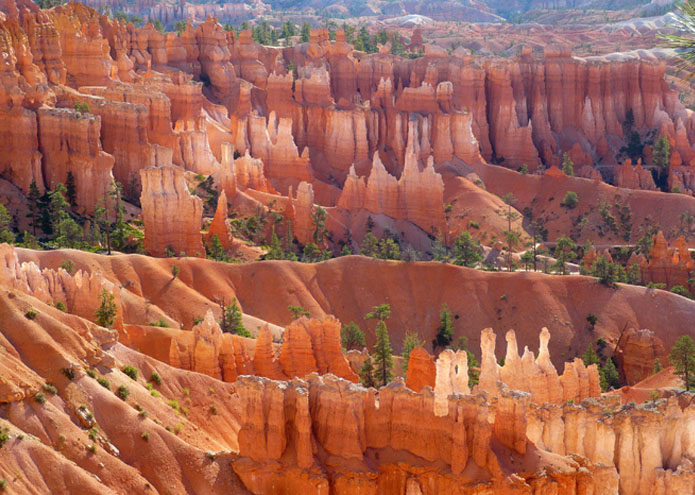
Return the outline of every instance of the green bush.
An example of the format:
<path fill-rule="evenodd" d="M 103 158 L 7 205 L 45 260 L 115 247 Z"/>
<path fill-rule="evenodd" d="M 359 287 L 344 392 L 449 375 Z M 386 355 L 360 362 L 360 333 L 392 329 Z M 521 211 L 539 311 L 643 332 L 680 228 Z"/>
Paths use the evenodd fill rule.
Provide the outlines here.
<path fill-rule="evenodd" d="M 7 481 L 4 479 L 0 479 L 0 491 L 5 491 L 5 490 L 7 487 Z"/>
<path fill-rule="evenodd" d="M 162 381 L 161 376 L 156 372 L 152 372 L 151 376 L 150 377 L 150 381 L 158 385 L 161 385 Z"/>
<path fill-rule="evenodd" d="M 58 391 L 56 387 L 53 385 L 49 383 L 45 383 L 43 386 L 43 390 L 53 395 L 57 395 Z"/>
<path fill-rule="evenodd" d="M 34 320 L 38 314 L 38 312 L 34 309 L 32 308 L 27 311 L 24 316 L 28 319 L 30 320 Z"/>
<path fill-rule="evenodd" d="M 149 439 L 149 434 L 148 432 L 144 432 L 141 434 L 141 438 L 146 441 L 150 440 Z"/>
<path fill-rule="evenodd" d="M 579 199 L 577 193 L 573 191 L 568 191 L 561 202 L 561 206 L 569 209 L 573 209 L 579 204 Z"/>
<path fill-rule="evenodd" d="M 149 325 L 150 326 L 165 328 L 171 328 L 171 324 L 170 326 L 162 317 L 158 321 L 154 322 L 150 322 Z"/>
<path fill-rule="evenodd" d="M 126 386 L 122 385 L 118 387 L 117 392 L 118 397 L 125 401 L 128 397 L 130 393 L 129 389 Z"/>
<path fill-rule="evenodd" d="M 92 378 L 96 378 L 96 374 L 94 370 L 90 369 L 87 369 L 86 372 L 87 375 Z"/>
<path fill-rule="evenodd" d="M 169 406 L 173 409 L 179 412 L 180 406 L 177 400 L 169 400 L 168 403 Z"/>
<path fill-rule="evenodd" d="M 34 397 L 34 398 L 37 402 L 41 404 L 45 404 L 46 400 L 45 394 L 41 393 L 37 393 Z"/>
<path fill-rule="evenodd" d="M 109 390 L 111 389 L 110 384 L 110 382 L 106 379 L 102 377 L 101 377 L 97 379 L 97 382 L 103 387 Z"/>
<path fill-rule="evenodd" d="M 9 440 L 9 436 L 7 432 L 5 431 L 0 430 L 0 448 Z"/>
<path fill-rule="evenodd" d="M 70 380 L 73 380 L 75 377 L 75 370 L 71 368 L 64 368 L 60 370 L 64 376 Z"/>
<path fill-rule="evenodd" d="M 66 312 L 67 309 L 64 303 L 60 301 L 58 301 L 55 305 L 56 309 L 57 309 L 63 312 Z"/>
<path fill-rule="evenodd" d="M 134 367 L 130 365 L 127 365 L 123 367 L 121 371 L 128 376 L 133 380 L 137 380 L 138 378 L 138 370 Z"/>

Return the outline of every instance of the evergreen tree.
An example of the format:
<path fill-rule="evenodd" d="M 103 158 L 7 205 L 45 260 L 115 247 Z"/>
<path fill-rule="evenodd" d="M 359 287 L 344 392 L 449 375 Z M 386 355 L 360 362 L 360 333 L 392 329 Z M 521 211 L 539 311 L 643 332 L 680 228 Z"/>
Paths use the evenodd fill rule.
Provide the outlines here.
<path fill-rule="evenodd" d="M 0 203 L 0 242 L 10 243 L 10 244 L 15 242 L 15 235 L 11 228 L 11 226 L 13 219 L 11 214 L 9 213 L 4 205 Z"/>
<path fill-rule="evenodd" d="M 365 360 L 359 372 L 360 383 L 365 387 L 369 387 L 376 388 L 377 386 L 374 376 L 374 367 L 373 362 L 371 356 L 368 355 Z"/>
<path fill-rule="evenodd" d="M 370 231 L 368 231 L 363 239 L 361 248 L 360 252 L 363 256 L 376 257 L 379 255 L 379 241 L 374 234 Z"/>
<path fill-rule="evenodd" d="M 663 369 L 659 359 L 657 357 L 654 362 L 654 365 L 652 374 L 660 373 L 659 372 Z"/>
<path fill-rule="evenodd" d="M 113 326 L 117 312 L 117 308 L 115 303 L 113 294 L 104 288 L 99 295 L 100 301 L 100 305 L 95 314 L 98 325 L 109 328 Z"/>
<path fill-rule="evenodd" d="M 310 316 L 310 313 L 301 306 L 290 305 L 289 304 L 288 309 L 292 314 L 292 318 L 293 320 L 298 319 L 303 316 Z"/>
<path fill-rule="evenodd" d="M 326 216 L 326 211 L 322 206 L 318 206 L 312 214 L 312 222 L 314 226 L 314 230 L 313 235 L 314 240 L 317 245 L 321 245 L 323 244 L 326 232 L 325 223 L 327 215 Z"/>
<path fill-rule="evenodd" d="M 227 262 L 228 258 L 219 238 L 220 237 L 215 233 L 205 245 L 207 256 L 207 258 L 223 262 Z"/>
<path fill-rule="evenodd" d="M 76 195 L 77 193 L 75 179 L 73 174 L 70 170 L 67 174 L 66 185 L 65 183 L 66 191 L 66 198 L 70 206 L 75 207 L 77 204 L 77 200 Z"/>
<path fill-rule="evenodd" d="M 302 25 L 301 30 L 301 42 L 306 43 L 310 41 L 310 37 L 311 25 L 309 22 L 305 21 Z"/>
<path fill-rule="evenodd" d="M 563 172 L 567 175 L 570 176 L 574 176 L 574 164 L 569 155 L 566 151 L 563 155 L 563 159 L 561 167 Z"/>
<path fill-rule="evenodd" d="M 689 335 L 682 335 L 676 342 L 672 348 L 668 358 L 675 369 L 674 373 L 682 378 L 687 391 L 695 384 L 695 343 Z"/>
<path fill-rule="evenodd" d="M 653 148 L 653 163 L 655 167 L 653 173 L 656 184 L 663 190 L 666 185 L 667 187 L 666 181 L 668 174 L 668 168 L 670 161 L 670 144 L 668 140 L 664 135 L 658 139 Z"/>
<path fill-rule="evenodd" d="M 29 188 L 28 199 L 29 212 L 28 216 L 30 219 L 30 226 L 31 226 L 33 235 L 36 236 L 37 231 L 36 229 L 40 222 L 40 200 L 41 196 L 36 182 L 33 178 Z"/>
<path fill-rule="evenodd" d="M 46 190 L 43 195 L 41 195 L 38 202 L 39 206 L 39 213 L 40 217 L 39 224 L 42 230 L 45 235 L 51 235 L 53 232 L 52 228 L 51 213 L 50 204 L 51 200 L 50 195 L 50 191 Z"/>
<path fill-rule="evenodd" d="M 610 357 L 606 362 L 606 364 L 601 368 L 602 386 L 603 390 L 605 391 L 610 388 L 616 389 L 620 387 L 620 381 L 619 374 L 612 359 Z"/>
<path fill-rule="evenodd" d="M 582 360 L 586 366 L 590 366 L 588 365 L 595 364 L 600 365 L 600 361 L 598 356 L 594 349 L 592 344 L 590 343 L 588 347 L 586 352 L 582 356 Z"/>
<path fill-rule="evenodd" d="M 576 245 L 572 239 L 568 237 L 560 237 L 557 241 L 554 253 L 556 260 L 555 264 L 553 265 L 556 270 L 561 271 L 562 275 L 566 275 L 566 263 L 576 258 Z"/>
<path fill-rule="evenodd" d="M 377 323 L 376 332 L 376 344 L 374 349 L 375 377 L 376 382 L 381 386 L 387 385 L 391 380 L 393 376 L 392 369 L 393 365 L 392 352 L 389 336 L 386 324 L 382 319 Z"/>
<path fill-rule="evenodd" d="M 440 323 L 433 343 L 433 347 L 446 347 L 450 345 L 453 339 L 453 331 L 452 316 L 446 303 L 444 303 L 440 311 Z"/>
<path fill-rule="evenodd" d="M 483 260 L 482 253 L 483 251 L 479 241 L 475 240 L 468 231 L 464 231 L 455 238 L 453 252 L 453 263 L 460 266 L 473 267 Z"/>
<path fill-rule="evenodd" d="M 347 350 L 358 350 L 363 348 L 366 344 L 364 333 L 355 322 L 351 322 L 341 328 L 341 346 Z"/>
<path fill-rule="evenodd" d="M 244 327 L 242 319 L 242 314 L 236 298 L 234 298 L 232 304 L 224 306 L 222 322 L 220 322 L 220 326 L 223 333 L 231 333 L 246 337 L 251 337 L 250 332 Z"/>
<path fill-rule="evenodd" d="M 420 337 L 418 333 L 406 331 L 403 341 L 402 348 L 402 367 L 404 373 L 408 370 L 409 358 L 411 351 L 417 347 L 423 347 L 425 343 Z"/>
<path fill-rule="evenodd" d="M 378 320 L 376 331 L 376 343 L 374 351 L 375 379 L 376 383 L 380 386 L 385 386 L 390 382 L 393 375 L 392 370 L 393 365 L 392 352 L 389 336 L 385 320 L 389 318 L 391 312 L 389 304 L 382 304 L 373 307 L 373 311 L 366 315 L 364 319 L 374 319 Z"/>

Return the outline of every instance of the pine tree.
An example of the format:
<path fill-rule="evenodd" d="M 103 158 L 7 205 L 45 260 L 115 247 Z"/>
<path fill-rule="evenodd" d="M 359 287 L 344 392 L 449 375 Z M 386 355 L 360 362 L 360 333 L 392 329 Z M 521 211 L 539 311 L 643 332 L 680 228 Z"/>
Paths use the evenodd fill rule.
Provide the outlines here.
<path fill-rule="evenodd" d="M 620 388 L 620 383 L 619 374 L 612 359 L 608 358 L 605 364 L 602 368 L 602 387 L 605 382 L 604 391 L 610 388 L 615 389 Z"/>
<path fill-rule="evenodd" d="M 663 369 L 659 359 L 657 357 L 654 362 L 654 365 L 652 374 L 654 374 L 658 373 Z"/>
<path fill-rule="evenodd" d="M 33 235 L 36 236 L 37 231 L 36 229 L 39 224 L 40 214 L 39 216 L 41 194 L 40 193 L 36 181 L 32 180 L 29 188 L 28 199 L 29 212 L 28 216 L 30 219 L 30 226 L 31 226 Z"/>
<path fill-rule="evenodd" d="M 65 188 L 66 186 L 66 198 L 71 207 L 75 207 L 77 204 L 77 200 L 76 196 L 77 192 L 76 187 L 75 178 L 72 172 L 70 170 L 67 174 Z"/>
<path fill-rule="evenodd" d="M 113 294 L 104 288 L 99 295 L 101 301 L 100 305 L 95 314 L 98 325 L 109 328 L 113 326 L 117 312 L 117 308 L 115 303 Z"/>
<path fill-rule="evenodd" d="M 310 316 L 310 313 L 301 306 L 290 305 L 289 304 L 288 309 L 292 314 L 292 319 L 295 320 L 300 318 L 304 316 Z"/>
<path fill-rule="evenodd" d="M 376 380 L 380 386 L 385 386 L 390 382 L 393 376 L 392 369 L 393 365 L 392 352 L 387 327 L 383 320 L 378 322 L 376 329 L 376 343 L 374 351 L 375 356 Z"/>
<path fill-rule="evenodd" d="M 445 347 L 451 344 L 453 337 L 453 328 L 451 314 L 446 303 L 444 303 L 440 311 L 440 324 L 435 338 L 433 342 L 433 348 L 438 346 Z"/>
<path fill-rule="evenodd" d="M 302 25 L 301 32 L 301 40 L 304 44 L 305 43 L 310 41 L 310 37 L 311 25 L 309 22 L 305 21 Z"/>
<path fill-rule="evenodd" d="M 407 372 L 408 367 L 409 363 L 409 358 L 411 351 L 417 347 L 423 347 L 425 343 L 420 337 L 418 333 L 406 331 L 403 341 L 402 348 L 402 363 L 403 373 Z"/>
<path fill-rule="evenodd" d="M 250 332 L 243 326 L 242 314 L 236 298 L 234 298 L 232 304 L 224 306 L 223 314 L 223 318 L 220 324 L 221 329 L 223 333 L 231 333 L 246 337 L 251 337 Z"/>
<path fill-rule="evenodd" d="M 392 352 L 389 336 L 385 320 L 389 318 L 391 312 L 389 304 L 383 304 L 373 307 L 373 311 L 369 313 L 364 317 L 367 319 L 374 319 L 378 320 L 376 331 L 376 343 L 374 351 L 375 379 L 376 383 L 381 386 L 387 385 L 391 380 L 393 376 L 392 369 L 393 365 Z"/>
<path fill-rule="evenodd" d="M 360 381 L 363 386 L 376 388 L 377 386 L 374 377 L 374 369 L 373 362 L 369 354 L 365 359 L 365 360 L 360 370 L 359 375 Z"/>
<path fill-rule="evenodd" d="M 675 369 L 674 374 L 678 375 L 682 378 L 687 391 L 695 384 L 695 343 L 689 335 L 682 335 L 676 342 L 672 348 L 668 358 Z"/>
<path fill-rule="evenodd" d="M 9 213 L 4 205 L 0 203 L 0 242 L 11 243 L 15 242 L 15 235 L 11 228 L 11 226 L 13 219 L 12 215 Z"/>
<path fill-rule="evenodd" d="M 563 155 L 563 161 L 561 166 L 564 173 L 569 176 L 574 176 L 574 164 L 569 155 L 566 151 Z"/>
<path fill-rule="evenodd" d="M 585 366 L 588 366 L 592 364 L 601 364 L 598 356 L 594 349 L 592 344 L 590 343 L 586 352 L 582 356 L 582 360 Z"/>
<path fill-rule="evenodd" d="M 561 271 L 562 275 L 566 275 L 566 263 L 576 257 L 575 248 L 576 250 L 576 245 L 573 240 L 568 237 L 560 237 L 557 241 L 554 253 L 554 256 L 557 260 L 554 266 L 555 269 Z"/>
<path fill-rule="evenodd" d="M 341 346 L 347 350 L 358 350 L 363 348 L 366 344 L 364 333 L 355 322 L 351 322 L 341 328 Z"/>
<path fill-rule="evenodd" d="M 474 239 L 468 231 L 464 231 L 455 238 L 453 252 L 453 263 L 460 266 L 473 267 L 483 260 L 481 253 L 482 253 L 482 248 L 479 242 Z"/>

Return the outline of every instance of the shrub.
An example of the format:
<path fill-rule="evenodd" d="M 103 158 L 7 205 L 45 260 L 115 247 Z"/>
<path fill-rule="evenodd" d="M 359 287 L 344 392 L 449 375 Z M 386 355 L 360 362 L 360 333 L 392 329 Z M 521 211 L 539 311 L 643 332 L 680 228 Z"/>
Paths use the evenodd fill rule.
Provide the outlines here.
<path fill-rule="evenodd" d="M 598 321 L 598 316 L 592 313 L 586 317 L 587 322 L 591 325 L 592 328 L 596 325 Z"/>
<path fill-rule="evenodd" d="M 141 434 L 141 438 L 146 441 L 150 440 L 149 439 L 149 434 L 148 432 L 144 432 Z"/>
<path fill-rule="evenodd" d="M 69 259 L 68 259 L 61 262 L 60 267 L 70 274 L 73 274 L 75 270 L 75 264 L 73 260 Z"/>
<path fill-rule="evenodd" d="M 366 344 L 364 333 L 355 322 L 351 322 L 341 328 L 341 342 L 343 347 L 348 350 L 359 349 L 363 348 Z"/>
<path fill-rule="evenodd" d="M 171 326 L 162 318 L 161 317 L 158 321 L 154 322 L 150 322 L 149 326 L 159 327 L 164 328 L 171 328 Z"/>
<path fill-rule="evenodd" d="M 57 309 L 63 312 L 66 312 L 67 309 L 64 303 L 60 301 L 58 301 L 55 305 L 56 309 Z"/>
<path fill-rule="evenodd" d="M 213 404 L 213 405 L 210 406 L 210 413 L 213 415 L 217 415 L 218 412 L 217 407 L 217 406 Z"/>
<path fill-rule="evenodd" d="M 86 102 L 79 101 L 75 103 L 73 108 L 78 112 L 83 113 L 89 113 L 90 109 L 87 103 Z"/>
<path fill-rule="evenodd" d="M 128 397 L 130 393 L 128 388 L 126 386 L 122 385 L 118 387 L 117 392 L 118 397 L 122 400 L 125 401 Z"/>
<path fill-rule="evenodd" d="M 94 370 L 90 369 L 87 369 L 86 372 L 87 375 L 92 378 L 96 378 L 96 374 Z"/>
<path fill-rule="evenodd" d="M 34 320 L 38 314 L 38 312 L 34 309 L 32 308 L 27 311 L 24 316 L 28 319 L 30 320 Z"/>
<path fill-rule="evenodd" d="M 674 285 L 670 290 L 670 292 L 686 297 L 690 297 L 690 293 L 686 288 L 681 285 Z"/>
<path fill-rule="evenodd" d="M 127 365 L 123 367 L 121 371 L 128 376 L 133 380 L 137 380 L 138 378 L 138 370 L 134 367 L 130 365 Z"/>
<path fill-rule="evenodd" d="M 93 427 L 88 430 L 88 434 L 89 438 L 93 441 L 96 441 L 99 435 L 99 431 L 98 428 L 94 427 Z"/>
<path fill-rule="evenodd" d="M 42 393 L 37 393 L 34 397 L 34 398 L 37 402 L 41 404 L 45 404 L 46 400 L 46 398 L 44 394 Z"/>
<path fill-rule="evenodd" d="M 103 387 L 109 390 L 111 389 L 110 384 L 110 382 L 106 379 L 102 377 L 101 377 L 97 379 L 97 382 Z"/>
<path fill-rule="evenodd" d="M 88 449 L 92 454 L 96 454 L 97 450 L 97 448 L 95 444 L 92 444 L 88 446 Z"/>
<path fill-rule="evenodd" d="M 173 409 L 179 412 L 180 406 L 177 400 L 169 400 L 168 403 L 169 406 Z"/>
<path fill-rule="evenodd" d="M 4 479 L 0 479 L 0 491 L 5 491 L 5 490 L 7 487 L 7 481 Z"/>
<path fill-rule="evenodd" d="M 9 436 L 7 432 L 0 430 L 0 448 L 9 440 Z"/>
<path fill-rule="evenodd" d="M 173 278 L 177 278 L 180 272 L 180 269 L 178 265 L 175 264 L 173 265 L 171 270 Z"/>
<path fill-rule="evenodd" d="M 60 370 L 67 379 L 72 380 L 75 378 L 75 370 L 71 368 L 64 368 Z"/>
<path fill-rule="evenodd" d="M 158 385 L 161 385 L 162 381 L 161 376 L 156 372 L 152 372 L 151 376 L 150 377 L 150 381 Z"/>
<path fill-rule="evenodd" d="M 579 201 L 577 193 L 573 191 L 568 191 L 560 204 L 564 207 L 570 209 L 574 209 L 578 205 Z"/>
<path fill-rule="evenodd" d="M 56 387 L 53 385 L 49 383 L 45 383 L 43 386 L 43 390 L 53 395 L 57 395 L 58 391 Z"/>

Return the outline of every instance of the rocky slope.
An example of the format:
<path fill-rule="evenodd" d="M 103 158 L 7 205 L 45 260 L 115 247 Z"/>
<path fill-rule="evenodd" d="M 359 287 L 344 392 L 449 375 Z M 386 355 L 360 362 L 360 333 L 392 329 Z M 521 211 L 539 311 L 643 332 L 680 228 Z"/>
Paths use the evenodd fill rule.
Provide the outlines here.
<path fill-rule="evenodd" d="M 299 319 L 287 326 L 278 355 L 265 328 L 255 342 L 221 334 L 211 312 L 191 330 L 136 327 L 131 324 L 148 303 L 134 295 L 142 289 L 138 281 L 121 288 L 107 280 L 117 273 L 146 274 L 145 279 L 157 284 L 156 273 L 134 263 L 163 264 L 146 257 L 106 257 L 70 251 L 46 253 L 20 252 L 21 257 L 50 264 L 69 254 L 81 270 L 74 274 L 17 260 L 13 250 L 5 245 L 0 295 L 0 337 L 2 344 L 0 425 L 8 438 L 0 448 L 0 476 L 12 493 L 53 492 L 70 493 L 185 493 L 190 490 L 212 493 L 274 493 L 278 490 L 308 493 L 447 493 L 455 489 L 474 494 L 483 487 L 493 493 L 553 493 L 560 485 L 564 493 L 642 494 L 648 489 L 660 493 L 685 493 L 693 488 L 689 441 L 692 412 L 688 395 L 621 407 L 621 396 L 599 396 L 597 369 L 577 361 L 565 364 L 562 376 L 551 362 L 547 343 L 563 339 L 562 329 L 541 332 L 538 358 L 527 348 L 520 358 L 514 332 L 508 332 L 505 366 L 498 366 L 492 329 L 482 331 L 480 382 L 470 391 L 466 363 L 449 350 L 438 358 L 419 392 L 409 389 L 400 378 L 384 389 L 366 389 L 334 375 L 355 379 L 337 344 L 337 320 Z M 86 274 L 94 281 L 78 300 L 91 300 L 100 286 L 116 293 L 122 323 L 109 330 L 92 323 L 90 313 L 68 303 L 68 313 L 54 307 L 54 302 L 71 300 Z M 204 260 L 183 260 L 180 286 L 196 272 L 213 273 Z M 190 285 L 176 300 L 179 305 L 215 285 L 203 280 L 198 291 Z M 228 366 L 246 362 L 245 376 L 231 377 Z M 163 338 L 177 340 L 162 363 Z M 677 296 L 662 294 L 662 304 L 678 303 Z M 407 383 L 418 367 L 412 360 Z M 265 263 L 240 267 L 258 271 Z M 238 290 L 245 313 L 251 310 Z M 517 277 L 511 274 L 502 276 L 508 282 Z"/>

